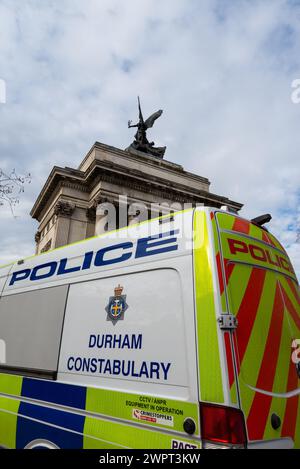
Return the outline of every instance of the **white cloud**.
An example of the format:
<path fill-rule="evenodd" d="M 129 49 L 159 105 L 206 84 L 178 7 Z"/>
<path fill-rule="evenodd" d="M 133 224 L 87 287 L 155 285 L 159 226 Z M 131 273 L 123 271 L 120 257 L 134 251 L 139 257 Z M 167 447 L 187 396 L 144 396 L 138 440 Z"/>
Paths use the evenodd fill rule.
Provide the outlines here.
<path fill-rule="evenodd" d="M 166 158 L 183 164 L 186 169 L 210 178 L 212 191 L 245 203 L 244 215 L 252 217 L 269 211 L 273 216 L 272 228 L 285 244 L 299 273 L 299 246 L 296 242 L 296 223 L 291 231 L 288 227 L 286 213 L 295 221 L 299 205 L 300 175 L 298 156 L 300 144 L 299 122 L 300 106 L 291 102 L 291 82 L 300 76 L 300 8 L 295 2 L 279 0 L 226 2 L 221 1 L 149 0 L 102 0 L 26 1 L 1 1 L 0 8 L 0 77 L 7 82 L 7 104 L 0 106 L 2 129 L 0 137 L 0 165 L 17 167 L 20 172 L 32 171 L 33 185 L 26 193 L 19 208 L 22 217 L 16 226 L 15 221 L 5 219 L 4 236 L 7 243 L 1 247 L 0 262 L 10 253 L 19 257 L 34 248 L 33 237 L 35 224 L 28 217 L 28 211 L 53 165 L 76 166 L 96 139 L 125 149 L 134 135 L 126 127 L 127 120 L 136 118 L 136 95 L 140 93 L 145 114 L 161 107 L 166 112 L 149 134 L 159 145 L 168 144 Z M 16 230 L 23 234 L 14 251 Z M 4 222 L 2 210 L 0 224 Z"/>

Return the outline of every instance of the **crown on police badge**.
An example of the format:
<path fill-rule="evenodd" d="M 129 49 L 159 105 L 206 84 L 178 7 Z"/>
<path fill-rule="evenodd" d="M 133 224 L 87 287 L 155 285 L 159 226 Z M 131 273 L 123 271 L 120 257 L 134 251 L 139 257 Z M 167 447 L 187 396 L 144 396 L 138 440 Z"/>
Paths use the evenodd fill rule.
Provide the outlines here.
<path fill-rule="evenodd" d="M 114 290 L 115 296 L 121 296 L 123 289 L 123 287 L 119 284 Z"/>

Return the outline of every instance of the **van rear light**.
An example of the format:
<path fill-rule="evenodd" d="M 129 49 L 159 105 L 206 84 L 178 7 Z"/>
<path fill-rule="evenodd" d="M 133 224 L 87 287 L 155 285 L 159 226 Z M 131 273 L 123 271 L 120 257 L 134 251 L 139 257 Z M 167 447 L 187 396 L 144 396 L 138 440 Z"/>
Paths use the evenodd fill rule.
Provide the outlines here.
<path fill-rule="evenodd" d="M 210 448 L 229 448 L 245 448 L 247 441 L 245 423 L 243 414 L 241 410 L 234 408 L 212 404 L 202 403 L 200 405 L 201 433 L 201 437 L 203 441 L 203 447 Z"/>

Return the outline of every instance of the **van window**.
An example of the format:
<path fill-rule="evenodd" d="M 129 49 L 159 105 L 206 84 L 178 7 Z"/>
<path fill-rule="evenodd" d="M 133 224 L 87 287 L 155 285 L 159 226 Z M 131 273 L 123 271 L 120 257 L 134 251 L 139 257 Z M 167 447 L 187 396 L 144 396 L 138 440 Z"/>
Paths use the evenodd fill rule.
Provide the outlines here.
<path fill-rule="evenodd" d="M 44 377 L 55 378 L 57 370 L 62 329 L 68 286 L 61 286 L 52 288 L 44 289 L 2 297 L 0 301 L 0 340 L 5 351 L 5 363 L 3 363 L 3 352 L 0 366 L 0 371 L 29 375 L 38 375 Z"/>

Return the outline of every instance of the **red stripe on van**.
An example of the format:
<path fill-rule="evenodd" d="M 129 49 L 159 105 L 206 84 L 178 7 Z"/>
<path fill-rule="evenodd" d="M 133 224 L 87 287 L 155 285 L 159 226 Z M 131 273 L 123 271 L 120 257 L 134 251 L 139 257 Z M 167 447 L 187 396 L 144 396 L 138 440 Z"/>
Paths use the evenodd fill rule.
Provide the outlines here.
<path fill-rule="evenodd" d="M 230 260 L 225 260 L 226 264 L 225 263 L 226 269 L 226 284 L 228 285 L 229 280 L 233 271 L 235 265 L 234 263 L 229 261 Z"/>
<path fill-rule="evenodd" d="M 295 298 L 298 303 L 300 303 L 300 293 L 298 289 L 296 288 L 295 284 L 289 277 L 285 277 L 288 283 L 290 288 L 292 291 Z"/>
<path fill-rule="evenodd" d="M 279 285 L 277 284 L 276 289 L 271 322 L 262 362 L 256 385 L 256 388 L 271 392 L 272 390 L 276 371 L 281 339 L 284 313 L 284 306 L 280 292 Z M 256 392 L 248 417 L 247 422 L 250 439 L 262 439 L 264 434 L 266 424 L 269 413 L 272 400 L 272 397 Z"/>
<path fill-rule="evenodd" d="M 268 416 L 272 401 L 272 397 L 267 395 L 256 392 L 247 421 L 247 426 L 249 438 L 251 440 L 258 440 L 263 438 L 264 431 L 266 426 Z"/>
<path fill-rule="evenodd" d="M 262 232 L 262 240 L 268 244 L 271 244 L 270 240 L 267 234 L 263 229 Z"/>
<path fill-rule="evenodd" d="M 279 286 L 277 283 L 272 313 L 270 326 L 266 343 L 262 362 L 259 375 L 256 386 L 257 388 L 272 392 L 274 379 L 276 371 L 278 355 L 279 355 L 280 346 L 284 314 L 284 304 L 281 295 Z"/>
<path fill-rule="evenodd" d="M 281 284 L 282 288 L 282 291 L 284 299 L 285 304 L 288 311 L 291 316 L 296 324 L 299 330 L 300 330 L 300 318 L 293 304 L 289 298 L 285 290 Z"/>
<path fill-rule="evenodd" d="M 226 353 L 227 362 L 228 374 L 229 386 L 231 389 L 233 382 L 234 384 L 234 369 L 232 353 L 231 345 L 230 340 L 230 333 L 225 331 L 224 336 L 225 347 Z"/>
<path fill-rule="evenodd" d="M 232 231 L 240 232 L 245 234 L 249 234 L 250 228 L 250 223 L 249 221 L 238 218 L 235 218 L 235 221 L 232 228 Z"/>
<path fill-rule="evenodd" d="M 299 402 L 299 394 L 298 396 L 294 396 L 287 399 L 286 407 L 284 417 L 282 428 L 281 436 L 285 437 L 289 436 L 294 438 L 297 420 L 297 413 Z M 287 387 L 287 392 L 291 390 L 296 390 L 298 385 L 298 376 L 296 370 L 296 365 L 291 361 L 290 363 L 288 380 Z"/>
<path fill-rule="evenodd" d="M 238 350 L 237 337 L 235 332 L 232 337 L 233 339 L 233 345 L 236 359 L 237 373 L 239 376 L 240 372 L 240 363 L 239 359 Z"/>
<path fill-rule="evenodd" d="M 220 253 L 218 252 L 216 256 L 217 269 L 218 275 L 219 284 L 220 290 L 220 294 L 222 295 L 224 291 L 224 286 L 222 270 L 221 266 Z"/>
<path fill-rule="evenodd" d="M 241 365 L 250 338 L 252 329 L 255 321 L 265 279 L 266 271 L 262 269 L 253 268 L 251 273 L 245 293 L 237 314 L 237 318 L 239 326 L 237 330 L 238 348 L 240 363 Z"/>

